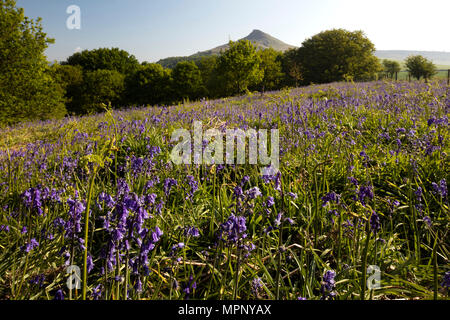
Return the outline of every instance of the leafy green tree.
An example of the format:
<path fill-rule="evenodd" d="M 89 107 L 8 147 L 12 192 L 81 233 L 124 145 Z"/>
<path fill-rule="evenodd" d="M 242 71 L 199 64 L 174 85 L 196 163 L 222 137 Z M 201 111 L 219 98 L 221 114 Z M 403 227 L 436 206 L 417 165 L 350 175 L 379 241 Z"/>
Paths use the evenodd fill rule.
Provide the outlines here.
<path fill-rule="evenodd" d="M 10 124 L 35 119 L 45 119 L 63 117 L 66 113 L 64 102 L 64 90 L 52 77 L 44 52 L 53 39 L 48 38 L 41 25 L 41 19 L 33 20 L 26 17 L 22 8 L 17 8 L 15 0 L 0 0 L 0 124 Z"/>
<path fill-rule="evenodd" d="M 297 54 L 297 50 L 291 49 L 284 52 L 281 58 L 281 64 L 283 76 L 282 86 L 293 86 L 298 87 L 299 83 L 303 80 L 302 69 L 298 61 Z"/>
<path fill-rule="evenodd" d="M 241 40 L 237 42 L 229 41 L 229 49 L 224 52 L 219 58 L 218 65 L 218 71 L 223 79 L 225 91 L 229 94 L 239 94 L 245 92 L 250 85 L 255 85 L 261 81 L 263 77 L 263 72 L 259 67 L 261 60 L 254 45 L 249 40 Z"/>
<path fill-rule="evenodd" d="M 65 91 L 66 105 L 67 111 L 70 113 L 80 113 L 81 107 L 79 104 L 80 102 L 79 96 L 80 98 L 83 94 L 83 71 L 80 66 L 62 65 L 58 64 L 54 64 L 51 68 L 52 73 L 53 77 Z"/>
<path fill-rule="evenodd" d="M 301 67 L 304 80 L 305 83 L 325 83 L 346 80 L 369 80 L 375 78 L 377 73 L 381 68 L 379 61 L 374 55 L 375 48 L 372 42 L 366 37 L 362 31 L 351 32 L 343 29 L 334 29 L 322 32 L 304 41 L 301 47 L 297 49 L 296 56 L 296 61 Z"/>
<path fill-rule="evenodd" d="M 83 77 L 83 82 L 80 89 L 80 95 L 73 97 L 72 103 L 74 109 L 70 111 L 80 114 L 92 114 L 103 110 L 102 104 L 107 104 L 111 103 L 114 107 L 118 107 L 122 101 L 122 99 L 125 87 L 125 76 L 117 71 L 111 70 L 96 70 L 94 71 L 86 72 Z"/>
<path fill-rule="evenodd" d="M 281 52 L 279 52 L 271 48 L 258 51 L 258 55 L 261 61 L 260 64 L 260 68 L 263 74 L 262 79 L 259 85 L 261 88 L 262 92 L 269 90 L 274 90 L 279 88 L 279 86 L 283 79 L 281 60 L 282 56 Z"/>
<path fill-rule="evenodd" d="M 82 67 L 84 71 L 109 70 L 117 71 L 125 75 L 131 74 L 137 70 L 139 66 L 138 60 L 132 55 L 125 51 L 118 48 L 101 48 L 93 50 L 86 50 L 76 53 L 71 56 L 64 62 L 61 64 L 74 65 L 72 66 L 78 65 Z"/>
<path fill-rule="evenodd" d="M 160 64 L 152 63 L 147 63 L 140 66 L 138 70 L 127 80 L 127 101 L 134 104 L 145 105 L 149 104 L 152 105 L 172 102 L 171 80 L 171 70 L 163 68 Z"/>
<path fill-rule="evenodd" d="M 172 72 L 172 87 L 177 99 L 196 99 L 200 97 L 204 93 L 203 84 L 201 73 L 199 69 L 195 63 L 191 61 L 180 61 L 175 67 Z"/>
<path fill-rule="evenodd" d="M 400 72 L 401 68 L 399 63 L 398 62 L 393 60 L 389 60 L 385 59 L 383 62 L 384 72 L 392 79 L 397 72 Z"/>
<path fill-rule="evenodd" d="M 210 98 L 215 98 L 220 96 L 222 85 L 219 73 L 217 69 L 218 67 L 218 56 L 215 55 L 203 57 L 196 63 L 200 71 L 205 92 L 205 95 Z"/>
<path fill-rule="evenodd" d="M 437 73 L 435 65 L 430 61 L 421 55 L 409 56 L 405 61 L 405 64 L 410 74 L 418 80 L 423 77 L 426 81 L 432 77 L 433 75 Z"/>

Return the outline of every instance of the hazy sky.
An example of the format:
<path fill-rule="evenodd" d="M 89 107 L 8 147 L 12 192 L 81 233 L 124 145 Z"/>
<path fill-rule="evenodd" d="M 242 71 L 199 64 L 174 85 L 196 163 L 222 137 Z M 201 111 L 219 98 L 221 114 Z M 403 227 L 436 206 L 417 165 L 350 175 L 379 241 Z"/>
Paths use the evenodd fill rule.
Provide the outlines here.
<path fill-rule="evenodd" d="M 51 37 L 55 38 L 55 44 L 51 45 L 46 53 L 49 60 L 63 60 L 77 50 L 104 47 L 118 47 L 132 53 L 141 61 L 155 61 L 169 56 L 188 55 L 224 44 L 230 39 L 235 40 L 246 36 L 254 29 L 259 29 L 289 44 L 300 46 L 302 41 L 321 31 L 333 28 L 344 28 L 352 31 L 363 30 L 379 50 L 413 50 L 450 51 L 450 0 L 379 0 L 375 1 L 357 0 L 17 0 L 17 6 L 25 8 L 25 14 L 31 18 L 42 17 L 44 30 Z M 66 21 L 70 15 L 65 12 L 69 5 L 78 5 L 81 10 L 81 29 L 69 30 L 66 26 Z"/>

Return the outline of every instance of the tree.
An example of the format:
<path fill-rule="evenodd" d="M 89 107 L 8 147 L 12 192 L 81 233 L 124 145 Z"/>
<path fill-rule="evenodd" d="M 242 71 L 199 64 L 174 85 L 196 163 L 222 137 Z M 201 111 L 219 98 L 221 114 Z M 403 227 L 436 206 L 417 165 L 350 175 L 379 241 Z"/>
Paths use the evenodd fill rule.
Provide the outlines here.
<path fill-rule="evenodd" d="M 436 67 L 432 62 L 428 60 L 424 57 L 420 55 L 416 55 L 414 56 L 410 56 L 405 60 L 405 64 L 410 74 L 418 80 L 423 77 L 426 81 L 433 76 L 437 72 Z"/>
<path fill-rule="evenodd" d="M 64 90 L 52 77 L 48 63 L 44 55 L 44 51 L 53 41 L 43 31 L 40 18 L 35 21 L 25 17 L 23 8 L 16 8 L 16 0 L 0 0 L 0 124 L 10 124 L 35 119 L 45 119 L 63 117 L 66 112 L 64 104 Z"/>
<path fill-rule="evenodd" d="M 195 99 L 199 98 L 204 91 L 202 85 L 202 78 L 201 73 L 199 69 L 195 63 L 191 61 L 180 61 L 175 67 L 172 72 L 172 83 L 173 91 L 175 92 L 177 99 L 186 99 L 188 98 Z"/>
<path fill-rule="evenodd" d="M 79 114 L 89 114 L 98 112 L 103 110 L 102 104 L 107 104 L 111 103 L 114 107 L 118 107 L 122 100 L 123 93 L 125 88 L 125 76 L 117 71 L 111 70 L 97 70 L 95 71 L 86 72 L 83 77 L 83 82 L 80 89 L 80 95 L 73 98 L 72 105 L 73 103 L 73 111 Z"/>
<path fill-rule="evenodd" d="M 224 88 L 228 94 L 239 94 L 245 92 L 250 85 L 254 85 L 261 81 L 263 73 L 259 67 L 261 61 L 256 49 L 250 41 L 246 40 L 241 40 L 237 42 L 229 41 L 229 49 L 224 52 L 219 58 L 218 65 L 218 71 L 223 78 L 224 82 Z"/>
<path fill-rule="evenodd" d="M 261 89 L 263 93 L 266 90 L 273 90 L 278 89 L 283 77 L 281 62 L 282 53 L 270 48 L 262 50 L 258 51 L 258 55 L 261 61 L 260 64 L 260 68 L 262 72 L 262 79 L 260 83 Z"/>
<path fill-rule="evenodd" d="M 220 76 L 218 70 L 217 71 L 218 65 L 218 57 L 216 55 L 203 57 L 196 63 L 200 71 L 205 92 L 205 95 L 210 98 L 215 98 L 220 96 L 221 92 L 222 84 L 220 80 Z"/>
<path fill-rule="evenodd" d="M 383 62 L 384 72 L 392 79 L 397 72 L 400 72 L 401 68 L 399 63 L 398 62 L 393 60 L 389 60 L 385 59 Z"/>
<path fill-rule="evenodd" d="M 171 70 L 163 68 L 161 65 L 154 63 L 147 63 L 140 66 L 138 70 L 131 76 L 127 82 L 127 94 L 128 96 L 127 101 L 135 104 L 144 105 L 148 104 L 152 105 L 171 102 L 172 97 L 171 86 L 172 79 L 171 78 Z"/>
<path fill-rule="evenodd" d="M 281 61 L 282 71 L 284 76 L 283 79 L 283 86 L 293 86 L 298 87 L 299 83 L 303 80 L 302 69 L 298 61 L 297 50 L 293 49 L 289 49 L 282 54 Z"/>
<path fill-rule="evenodd" d="M 86 71 L 107 70 L 112 70 L 117 71 L 125 75 L 131 74 L 137 70 L 139 66 L 138 60 L 127 52 L 118 48 L 101 48 L 93 50 L 85 50 L 81 52 L 78 52 L 69 57 L 63 64 L 72 65 L 72 66 L 79 65 Z"/>
<path fill-rule="evenodd" d="M 322 32 L 304 41 L 301 47 L 296 50 L 296 61 L 301 67 L 304 80 L 307 84 L 312 83 L 325 83 L 346 80 L 369 80 L 376 77 L 377 72 L 381 70 L 381 66 L 378 59 L 373 55 L 375 48 L 372 42 L 366 37 L 362 31 L 351 32 L 343 29 L 335 29 Z"/>
<path fill-rule="evenodd" d="M 54 64 L 51 68 L 53 78 L 57 81 L 60 86 L 65 90 L 66 108 L 69 113 L 79 113 L 81 109 L 79 96 L 80 98 L 83 94 L 82 90 L 83 80 L 83 70 L 80 66 L 62 65 L 58 64 Z"/>

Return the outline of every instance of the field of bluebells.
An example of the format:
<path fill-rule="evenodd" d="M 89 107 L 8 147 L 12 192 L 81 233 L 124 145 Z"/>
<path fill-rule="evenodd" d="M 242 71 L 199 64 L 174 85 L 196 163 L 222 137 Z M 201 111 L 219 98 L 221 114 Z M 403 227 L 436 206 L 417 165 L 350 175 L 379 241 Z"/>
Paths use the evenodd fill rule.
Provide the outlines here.
<path fill-rule="evenodd" d="M 28 123 L 0 130 L 0 299 L 144 299 L 286 299 L 290 300 L 353 299 L 448 299 L 450 282 L 449 249 L 449 209 L 447 184 L 449 177 L 449 87 L 442 83 L 372 82 L 368 83 L 339 83 L 174 106 L 107 111 L 103 114 L 55 121 Z M 280 173 L 274 176 L 260 176 L 260 165 L 172 165 L 169 156 L 174 144 L 170 142 L 171 133 L 178 128 L 192 129 L 193 120 L 202 121 L 204 128 L 280 129 Z M 373 274 L 367 271 L 369 266 L 378 266 L 381 280 L 378 287 L 369 286 Z M 67 272 L 69 266 L 79 266 L 79 281 Z M 81 286 L 69 289 L 68 281 Z"/>

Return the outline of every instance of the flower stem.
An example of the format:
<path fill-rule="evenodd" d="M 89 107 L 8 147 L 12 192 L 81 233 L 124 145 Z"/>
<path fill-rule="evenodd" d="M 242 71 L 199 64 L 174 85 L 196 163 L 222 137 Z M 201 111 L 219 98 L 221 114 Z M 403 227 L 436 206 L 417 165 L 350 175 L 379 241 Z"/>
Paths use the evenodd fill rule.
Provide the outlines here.
<path fill-rule="evenodd" d="M 85 250 L 84 248 L 83 269 L 83 278 L 82 299 L 86 301 L 87 281 L 87 257 L 88 249 L 89 221 L 89 217 L 91 201 L 96 174 L 96 170 L 94 167 L 94 171 L 90 180 L 88 194 L 87 203 L 85 213 L 85 237 L 84 242 Z"/>

